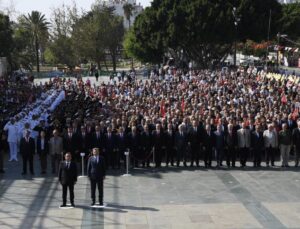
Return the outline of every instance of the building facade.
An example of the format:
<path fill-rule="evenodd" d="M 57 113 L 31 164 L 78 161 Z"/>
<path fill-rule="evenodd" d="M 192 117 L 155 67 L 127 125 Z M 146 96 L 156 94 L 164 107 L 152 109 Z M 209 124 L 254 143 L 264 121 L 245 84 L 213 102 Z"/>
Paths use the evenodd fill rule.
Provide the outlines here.
<path fill-rule="evenodd" d="M 126 18 L 124 13 L 124 9 L 123 8 L 125 4 L 131 4 L 133 7 L 132 15 L 130 21 L 131 25 L 133 24 L 136 17 L 143 11 L 143 5 L 142 7 L 141 3 L 137 3 L 136 0 L 107 0 L 103 3 L 109 7 L 114 7 L 116 15 L 122 16 L 124 19 L 124 26 L 125 28 L 129 28 L 129 22 Z"/>

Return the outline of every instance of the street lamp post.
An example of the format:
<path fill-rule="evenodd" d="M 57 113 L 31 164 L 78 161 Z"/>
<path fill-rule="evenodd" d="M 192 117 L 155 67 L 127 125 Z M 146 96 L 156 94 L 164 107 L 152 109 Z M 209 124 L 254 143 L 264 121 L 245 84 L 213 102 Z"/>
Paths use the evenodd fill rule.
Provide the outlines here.
<path fill-rule="evenodd" d="M 240 20 L 241 19 L 237 16 L 236 11 L 237 10 L 236 7 L 233 7 L 232 13 L 234 18 L 235 31 L 234 46 L 234 66 L 236 66 L 236 60 L 237 58 L 236 59 L 237 51 L 237 31 L 238 23 Z"/>

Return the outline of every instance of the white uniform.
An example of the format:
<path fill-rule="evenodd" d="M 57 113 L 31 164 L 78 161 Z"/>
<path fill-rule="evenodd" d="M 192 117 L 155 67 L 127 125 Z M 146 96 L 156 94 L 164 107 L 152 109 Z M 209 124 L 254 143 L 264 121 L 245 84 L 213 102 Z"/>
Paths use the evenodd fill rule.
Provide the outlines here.
<path fill-rule="evenodd" d="M 5 131 L 8 131 L 8 138 L 7 140 L 9 144 L 10 152 L 10 157 L 9 161 L 16 160 L 14 161 L 18 161 L 17 157 L 18 145 L 18 129 L 16 125 L 9 122 L 9 123 L 6 124 L 4 128 Z"/>

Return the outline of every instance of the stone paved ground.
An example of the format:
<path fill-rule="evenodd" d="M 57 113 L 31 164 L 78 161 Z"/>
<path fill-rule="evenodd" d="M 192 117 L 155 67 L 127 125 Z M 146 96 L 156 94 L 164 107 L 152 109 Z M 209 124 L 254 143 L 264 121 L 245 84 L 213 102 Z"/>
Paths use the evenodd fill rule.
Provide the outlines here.
<path fill-rule="evenodd" d="M 36 176 L 21 176 L 21 162 L 5 162 L 6 173 L 0 176 L 0 228 L 26 229 L 37 228 L 58 228 L 139 229 L 202 229 L 263 228 L 275 229 L 288 228 L 300 228 L 300 171 L 293 168 L 285 169 L 278 167 L 271 169 L 262 168 L 259 172 L 251 168 L 230 170 L 206 170 L 202 168 L 191 169 L 177 168 L 172 168 L 156 170 L 150 169 L 146 170 L 140 169 L 132 171 L 133 177 L 122 177 L 123 171 L 110 171 L 105 182 L 105 202 L 109 203 L 105 210 L 90 208 L 90 196 L 89 181 L 85 178 L 79 178 L 75 188 L 75 197 L 76 209 L 62 210 L 58 207 L 61 203 L 61 188 L 56 177 L 51 174 L 41 176 L 37 157 L 35 166 Z"/>
<path fill-rule="evenodd" d="M 163 168 L 159 170 L 147 169 L 137 169 L 132 171 L 133 177 L 122 177 L 123 171 L 110 171 L 105 182 L 105 202 L 109 203 L 105 210 L 90 208 L 89 183 L 87 178 L 79 178 L 75 188 L 75 199 L 76 209 L 62 210 L 58 207 L 61 203 L 61 188 L 56 177 L 51 174 L 41 176 L 37 158 L 36 157 L 35 169 L 36 175 L 23 177 L 21 173 L 21 162 L 5 162 L 6 173 L 0 176 L 0 228 L 13 228 L 17 229 L 32 228 L 94 228 L 117 229 L 121 228 L 134 229 L 197 228 L 231 228 L 300 228 L 300 176 L 299 171 L 293 168 L 287 169 L 276 168 L 257 171 L 251 168 L 230 170 L 225 169 L 219 170 L 206 170 L 202 168 Z"/>

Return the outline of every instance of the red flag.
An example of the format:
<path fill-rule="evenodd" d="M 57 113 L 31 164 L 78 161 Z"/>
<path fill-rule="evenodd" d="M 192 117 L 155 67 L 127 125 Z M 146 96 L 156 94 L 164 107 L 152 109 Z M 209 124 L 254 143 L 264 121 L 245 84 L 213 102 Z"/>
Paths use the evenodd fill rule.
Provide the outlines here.
<path fill-rule="evenodd" d="M 165 110 L 165 101 L 166 100 L 162 99 L 160 107 L 161 116 L 164 118 L 166 113 Z"/>
<path fill-rule="evenodd" d="M 185 103 L 184 98 L 182 98 L 181 105 L 182 112 L 184 112 L 185 108 Z"/>
<path fill-rule="evenodd" d="M 287 103 L 287 98 L 285 94 L 283 93 L 281 100 L 282 103 L 285 104 Z"/>

